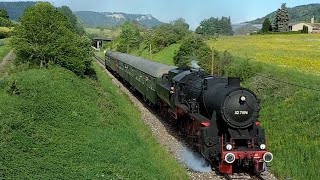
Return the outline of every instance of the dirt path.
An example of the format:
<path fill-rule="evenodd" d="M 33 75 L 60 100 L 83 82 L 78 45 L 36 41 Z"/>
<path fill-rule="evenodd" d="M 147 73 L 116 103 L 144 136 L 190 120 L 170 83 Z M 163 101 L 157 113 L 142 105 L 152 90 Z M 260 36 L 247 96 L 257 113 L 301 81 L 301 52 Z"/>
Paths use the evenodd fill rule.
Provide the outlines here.
<path fill-rule="evenodd" d="M 15 58 L 15 56 L 12 49 L 3 59 L 1 63 L 0 64 L 0 77 L 4 75 L 5 73 L 6 75 L 6 70 L 10 64 L 12 60 L 13 61 Z"/>

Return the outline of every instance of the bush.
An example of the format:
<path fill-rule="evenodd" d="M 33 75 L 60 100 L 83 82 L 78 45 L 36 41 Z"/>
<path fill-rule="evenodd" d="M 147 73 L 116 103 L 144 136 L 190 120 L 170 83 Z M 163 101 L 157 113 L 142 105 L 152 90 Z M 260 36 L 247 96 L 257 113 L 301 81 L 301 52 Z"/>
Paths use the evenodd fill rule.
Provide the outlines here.
<path fill-rule="evenodd" d="M 302 34 L 308 34 L 309 33 L 308 28 L 308 26 L 303 25 L 303 29 L 301 31 Z"/>
<path fill-rule="evenodd" d="M 12 31 L 5 31 L 0 29 L 0 39 L 7 38 L 11 36 L 12 35 Z"/>
<path fill-rule="evenodd" d="M 261 68 L 259 65 L 251 63 L 249 58 L 246 59 L 241 59 L 236 61 L 228 66 L 225 70 L 226 75 L 230 77 L 239 77 L 241 81 L 244 81 L 254 76 L 259 72 Z"/>
<path fill-rule="evenodd" d="M 215 69 L 216 74 L 217 74 L 221 76 L 227 75 L 226 74 L 226 70 L 230 65 L 233 61 L 233 59 L 234 59 L 232 55 L 229 51 L 225 50 L 227 51 L 222 52 L 224 53 L 218 52 L 218 55 L 216 61 L 216 71 Z"/>
<path fill-rule="evenodd" d="M 184 67 L 191 66 L 192 61 L 194 61 L 198 62 L 200 66 L 206 70 L 211 69 L 207 67 L 208 62 L 211 58 L 211 50 L 199 36 L 188 36 L 182 43 L 180 47 L 178 53 L 177 51 L 173 58 L 174 60 L 174 64 L 180 67 Z"/>
<path fill-rule="evenodd" d="M 66 16 L 61 12 L 59 11 L 49 3 L 45 3 L 41 2 L 26 10 L 23 16 L 20 18 L 21 24 L 15 28 L 15 35 L 12 40 L 12 46 L 14 47 L 17 58 L 17 62 L 22 63 L 29 63 L 32 65 L 43 67 L 47 67 L 49 63 L 52 63 L 68 69 L 80 76 L 87 75 L 88 72 L 93 73 L 91 70 L 92 52 L 90 48 L 91 45 L 90 40 L 83 36 L 78 35 Z"/>

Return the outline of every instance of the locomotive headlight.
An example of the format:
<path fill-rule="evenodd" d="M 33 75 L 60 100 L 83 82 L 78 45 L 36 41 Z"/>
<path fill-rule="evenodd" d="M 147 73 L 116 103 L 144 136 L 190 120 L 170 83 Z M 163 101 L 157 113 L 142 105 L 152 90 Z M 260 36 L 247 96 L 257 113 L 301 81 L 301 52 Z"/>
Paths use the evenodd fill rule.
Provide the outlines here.
<path fill-rule="evenodd" d="M 225 161 L 230 164 L 234 162 L 235 160 L 235 155 L 232 153 L 227 153 L 225 156 Z"/>
<path fill-rule="evenodd" d="M 246 101 L 246 97 L 245 96 L 241 96 L 240 99 L 243 103 L 244 102 Z"/>
<path fill-rule="evenodd" d="M 268 163 L 272 161 L 273 159 L 273 154 L 269 152 L 266 152 L 263 156 L 263 160 Z"/>
<path fill-rule="evenodd" d="M 227 144 L 226 147 L 227 150 L 231 150 L 232 149 L 232 145 L 231 144 Z"/>
<path fill-rule="evenodd" d="M 266 145 L 264 144 L 260 144 L 260 148 L 261 150 L 265 150 L 266 149 Z"/>

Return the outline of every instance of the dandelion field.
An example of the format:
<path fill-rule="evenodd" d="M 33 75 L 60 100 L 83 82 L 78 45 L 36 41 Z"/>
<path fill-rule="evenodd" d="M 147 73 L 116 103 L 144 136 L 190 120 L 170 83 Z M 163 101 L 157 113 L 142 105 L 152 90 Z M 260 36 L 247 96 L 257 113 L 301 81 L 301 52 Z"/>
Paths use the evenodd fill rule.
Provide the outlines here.
<path fill-rule="evenodd" d="M 260 61 L 264 63 L 273 64 L 277 65 L 281 67 L 286 67 L 304 72 L 320 74 L 320 34 L 294 34 L 290 35 L 266 35 L 244 36 L 220 37 L 216 40 L 212 40 L 208 41 L 209 45 L 214 48 L 221 51 L 228 50 L 235 56 L 246 58 L 252 58 L 257 61 Z"/>

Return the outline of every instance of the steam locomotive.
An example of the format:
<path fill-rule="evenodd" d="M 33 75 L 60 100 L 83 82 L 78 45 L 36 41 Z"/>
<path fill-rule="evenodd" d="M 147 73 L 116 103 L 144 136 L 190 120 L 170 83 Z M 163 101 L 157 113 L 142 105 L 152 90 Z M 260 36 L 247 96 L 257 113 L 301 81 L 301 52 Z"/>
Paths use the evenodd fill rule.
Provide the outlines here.
<path fill-rule="evenodd" d="M 105 66 L 123 81 L 128 84 L 143 96 L 144 100 L 156 108 L 164 116 L 169 116 L 174 125 L 184 134 L 190 145 L 212 164 L 216 171 L 222 174 L 231 174 L 235 172 L 241 172 L 259 174 L 266 170 L 266 164 L 273 160 L 273 154 L 267 151 L 264 129 L 260 127 L 260 123 L 258 120 L 260 108 L 259 101 L 254 93 L 248 89 L 240 87 L 240 78 L 230 78 L 212 76 L 207 74 L 202 69 L 181 69 L 174 66 L 169 66 L 119 52 L 107 52 L 105 55 Z"/>

